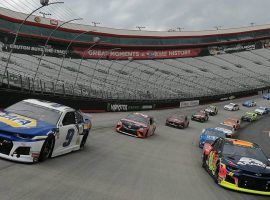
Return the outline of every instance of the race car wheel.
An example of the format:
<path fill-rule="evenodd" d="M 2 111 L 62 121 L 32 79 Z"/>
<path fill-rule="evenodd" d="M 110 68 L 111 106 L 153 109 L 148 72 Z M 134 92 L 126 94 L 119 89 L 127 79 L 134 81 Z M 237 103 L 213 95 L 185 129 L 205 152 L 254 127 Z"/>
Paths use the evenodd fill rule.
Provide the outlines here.
<path fill-rule="evenodd" d="M 50 157 L 51 157 L 53 150 L 55 142 L 55 139 L 53 135 L 49 135 L 45 141 L 43 145 L 40 153 L 39 160 L 40 162 L 44 161 Z"/>
<path fill-rule="evenodd" d="M 89 133 L 88 131 L 87 133 L 85 133 L 80 144 L 80 149 L 83 149 L 85 146 L 85 144 L 87 140 Z"/>
<path fill-rule="evenodd" d="M 206 168 L 206 155 L 203 155 L 202 162 L 202 167 L 205 168 Z"/>
<path fill-rule="evenodd" d="M 219 172 L 220 168 L 219 164 L 217 164 L 215 174 L 215 180 L 217 184 L 219 181 Z"/>

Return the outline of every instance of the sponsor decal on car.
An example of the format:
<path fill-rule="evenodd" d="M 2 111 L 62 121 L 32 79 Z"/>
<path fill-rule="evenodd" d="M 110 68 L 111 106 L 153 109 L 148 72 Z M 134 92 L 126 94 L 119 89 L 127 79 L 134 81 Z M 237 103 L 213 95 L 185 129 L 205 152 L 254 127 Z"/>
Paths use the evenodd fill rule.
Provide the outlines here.
<path fill-rule="evenodd" d="M 242 157 L 238 162 L 237 164 L 240 165 L 246 165 L 255 166 L 262 167 L 266 167 L 265 164 L 258 160 L 252 158 Z"/>
<path fill-rule="evenodd" d="M 29 128 L 36 127 L 37 125 L 37 121 L 34 119 L 28 118 L 14 113 L 10 113 L 0 112 L 0 122 L 4 123 L 12 127 L 17 128 L 24 128 L 22 127 Z"/>

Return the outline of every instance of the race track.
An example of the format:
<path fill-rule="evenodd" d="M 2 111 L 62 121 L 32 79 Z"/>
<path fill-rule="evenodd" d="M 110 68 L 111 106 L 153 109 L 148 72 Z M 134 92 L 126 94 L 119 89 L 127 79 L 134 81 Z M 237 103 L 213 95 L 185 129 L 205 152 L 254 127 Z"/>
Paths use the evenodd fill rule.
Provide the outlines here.
<path fill-rule="evenodd" d="M 189 129 L 181 130 L 164 126 L 165 119 L 172 113 L 179 112 L 190 115 L 197 110 L 206 106 L 200 106 L 196 108 L 177 109 L 143 112 L 155 116 L 158 126 L 155 136 L 145 139 L 139 139 L 117 133 L 112 129 L 118 119 L 128 114 L 126 113 L 110 113 L 92 114 L 93 122 L 93 129 L 84 150 L 48 160 L 44 163 L 34 164 L 20 164 L 0 159 L 0 188 L 1 200 L 46 200 L 50 199 L 65 200 L 84 200 L 88 199 L 95 200 L 183 200 L 240 200 L 269 199 L 269 197 L 258 196 L 240 193 L 224 189 L 215 184 L 212 178 L 201 168 L 201 150 L 198 146 L 198 138 L 203 128 L 214 127 L 229 116 L 240 116 L 245 112 L 255 108 L 243 108 L 239 111 L 235 112 L 223 111 L 223 105 L 228 102 L 221 102 L 219 106 L 219 115 L 211 117 L 209 122 L 205 123 L 191 122 Z M 239 138 L 256 142 L 262 146 L 266 154 L 270 157 L 270 116 L 266 116 L 251 125 L 246 125 L 239 133 Z M 268 101 L 257 98 L 258 105 L 269 105 Z M 242 99 L 234 102 L 242 102 Z"/>

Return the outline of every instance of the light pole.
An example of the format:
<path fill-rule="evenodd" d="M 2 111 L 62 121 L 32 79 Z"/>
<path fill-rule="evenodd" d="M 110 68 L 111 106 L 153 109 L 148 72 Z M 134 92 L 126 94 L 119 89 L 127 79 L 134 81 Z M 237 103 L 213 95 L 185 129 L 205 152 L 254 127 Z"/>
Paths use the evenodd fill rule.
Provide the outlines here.
<path fill-rule="evenodd" d="M 29 18 L 31 16 L 36 12 L 42 8 L 46 6 L 52 5 L 54 4 L 58 4 L 63 3 L 65 2 L 55 2 L 49 3 L 49 0 L 40 0 L 40 2 L 41 6 L 34 10 L 29 14 L 27 16 L 24 20 L 20 25 L 16 32 L 15 38 L 12 45 L 7 61 L 4 71 L 3 76 L 2 74 L 2 79 L 1 83 L 3 83 L 3 81 L 4 77 L 7 72 L 9 63 L 10 63 L 11 56 L 13 52 L 13 48 L 16 44 L 18 37 L 19 34 L 21 29 L 22 29 L 22 27 Z"/>
<path fill-rule="evenodd" d="M 85 51 L 84 51 L 80 61 L 76 76 L 75 82 L 74 83 L 74 87 L 75 87 L 77 83 L 78 77 L 82 63 L 83 60 L 87 52 L 88 52 L 99 43 L 100 43 L 100 39 L 99 37 L 95 37 L 94 40 L 94 44 L 93 44 Z"/>
<path fill-rule="evenodd" d="M 65 59 L 67 54 L 68 54 L 68 51 L 73 42 L 77 39 L 84 34 L 94 31 L 92 30 L 90 31 L 86 31 L 81 33 L 77 35 L 71 40 L 66 49 L 61 62 L 60 68 L 58 72 L 56 83 L 60 80 L 59 79 L 61 72 L 64 62 Z M 99 39 L 94 39 L 98 37 L 94 37 L 93 39 L 95 40 L 93 41 L 97 40 Z"/>
<path fill-rule="evenodd" d="M 97 66 L 100 60 L 104 57 L 108 55 L 113 51 L 119 50 L 122 48 L 114 48 L 109 50 L 108 50 L 98 58 L 98 60 L 95 65 L 91 80 L 90 84 L 90 88 L 91 87 L 95 74 Z"/>
<path fill-rule="evenodd" d="M 34 81 L 35 81 L 37 74 L 39 70 L 40 65 L 43 57 L 45 54 L 45 50 L 47 47 L 47 45 L 54 32 L 64 25 L 73 21 L 80 20 L 82 20 L 82 18 L 78 18 L 70 20 L 69 20 L 65 22 L 64 22 L 51 31 L 50 35 L 48 37 L 42 50 L 41 57 L 40 55 L 39 61 L 34 77 Z"/>

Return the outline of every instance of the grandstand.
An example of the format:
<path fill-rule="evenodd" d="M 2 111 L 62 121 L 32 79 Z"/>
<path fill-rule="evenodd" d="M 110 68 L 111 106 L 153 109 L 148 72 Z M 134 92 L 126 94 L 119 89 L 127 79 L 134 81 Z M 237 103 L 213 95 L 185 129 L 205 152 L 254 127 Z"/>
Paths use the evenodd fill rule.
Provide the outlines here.
<path fill-rule="evenodd" d="M 57 54 L 45 53 L 45 56 L 40 57 L 41 52 L 35 53 L 18 49 L 14 51 L 7 66 L 11 43 L 14 39 L 14 33 L 19 23 L 26 15 L 2 8 L 0 8 L 0 23 L 6 30 L 0 29 L 0 62 L 1 68 L 0 72 L 3 77 L 2 86 L 12 87 L 20 90 L 78 96 L 82 96 L 91 99 L 110 99 L 143 100 L 194 99 L 209 96 L 230 94 L 270 87 L 270 50 L 268 46 L 270 35 L 268 26 L 233 29 L 228 29 L 218 34 L 213 31 L 172 33 L 164 32 L 153 32 L 141 31 L 140 36 L 136 36 L 136 31 L 110 29 L 101 27 L 93 33 L 86 34 L 72 45 L 73 52 L 69 53 L 62 52 Z M 54 27 L 49 27 L 49 20 L 41 18 L 45 27 L 32 16 L 29 23 L 24 26 L 23 33 L 20 37 L 19 45 L 26 46 L 30 44 L 35 47 L 52 48 L 64 51 L 71 39 L 76 37 L 75 31 L 90 31 L 90 26 L 71 24 L 64 25 L 65 30 L 58 30 L 57 34 L 49 41 L 49 47 L 43 47 L 45 40 Z M 122 48 L 118 51 L 112 53 L 108 56 L 91 55 L 89 50 L 84 58 L 86 46 L 93 45 L 92 39 L 97 36 L 108 42 L 97 43 L 97 51 L 107 51 L 116 47 Z M 181 54 L 175 56 L 171 54 L 159 56 L 152 54 L 146 58 L 135 55 L 136 52 L 165 52 L 170 50 L 179 50 Z M 34 28 L 39 38 L 28 35 Z M 144 40 L 146 44 L 152 40 L 152 44 L 140 45 Z M 203 43 L 197 43 L 201 36 Z M 75 55 L 79 47 L 81 52 Z M 184 52 L 193 52 L 183 56 Z M 6 65 L 8 73 L 4 74 Z M 205 43 L 206 38 L 208 38 L 209 42 Z M 108 39 L 110 36 L 116 40 Z M 191 39 L 186 39 L 188 34 Z M 199 53 L 193 53 L 199 49 Z M 176 44 L 171 45 L 174 40 Z"/>

